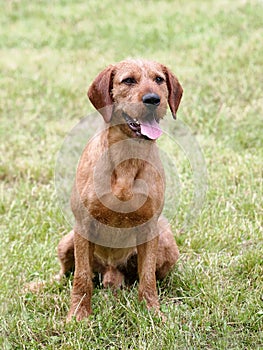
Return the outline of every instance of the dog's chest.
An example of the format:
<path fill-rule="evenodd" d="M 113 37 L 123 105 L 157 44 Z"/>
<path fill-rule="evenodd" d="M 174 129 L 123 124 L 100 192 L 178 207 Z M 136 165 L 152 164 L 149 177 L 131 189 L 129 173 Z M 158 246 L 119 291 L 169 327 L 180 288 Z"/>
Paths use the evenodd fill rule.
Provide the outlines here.
<path fill-rule="evenodd" d="M 105 225 L 122 228 L 129 228 L 144 224 L 155 216 L 159 216 L 162 210 L 164 201 L 164 183 L 160 177 L 152 172 L 150 172 L 146 175 L 140 174 L 135 178 L 119 174 L 112 180 L 111 190 L 103 192 L 99 197 L 97 193 L 93 194 L 91 199 L 87 205 L 90 215 L 99 222 Z"/>
<path fill-rule="evenodd" d="M 136 142 L 128 139 L 106 146 L 98 153 L 99 145 L 104 143 L 97 142 L 94 147 L 95 141 L 91 143 L 84 153 L 79 168 L 76 184 L 76 192 L 81 194 L 79 198 L 88 211 L 91 218 L 95 219 L 98 223 L 117 228 L 130 228 L 144 224 L 154 217 L 158 217 L 163 209 L 165 184 L 163 168 L 159 156 L 157 147 L 154 143 L 140 142 Z M 97 151 L 97 157 L 92 156 Z"/>

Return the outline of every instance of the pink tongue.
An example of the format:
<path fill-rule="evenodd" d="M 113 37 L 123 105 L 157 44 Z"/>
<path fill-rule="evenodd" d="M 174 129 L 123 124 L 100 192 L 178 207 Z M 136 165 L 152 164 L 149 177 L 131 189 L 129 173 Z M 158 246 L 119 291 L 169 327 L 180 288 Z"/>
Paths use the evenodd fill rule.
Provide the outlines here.
<path fill-rule="evenodd" d="M 141 121 L 141 133 L 149 138 L 154 140 L 158 138 L 162 133 L 162 130 L 161 130 L 159 125 L 154 118 L 153 119 L 149 121 L 149 120 L 144 121 L 143 124 Z"/>

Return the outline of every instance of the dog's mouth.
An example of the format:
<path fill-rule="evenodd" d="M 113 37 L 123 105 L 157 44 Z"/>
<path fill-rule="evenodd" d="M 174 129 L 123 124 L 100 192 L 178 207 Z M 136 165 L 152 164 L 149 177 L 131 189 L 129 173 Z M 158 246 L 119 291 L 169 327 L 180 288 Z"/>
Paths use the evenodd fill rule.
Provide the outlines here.
<path fill-rule="evenodd" d="M 137 137 L 143 138 L 149 140 L 156 140 L 162 133 L 162 131 L 159 125 L 154 116 L 155 115 L 150 115 L 142 121 L 138 121 L 138 119 L 134 119 L 124 112 L 123 113 L 123 117 L 125 120 L 130 129 L 134 132 Z"/>

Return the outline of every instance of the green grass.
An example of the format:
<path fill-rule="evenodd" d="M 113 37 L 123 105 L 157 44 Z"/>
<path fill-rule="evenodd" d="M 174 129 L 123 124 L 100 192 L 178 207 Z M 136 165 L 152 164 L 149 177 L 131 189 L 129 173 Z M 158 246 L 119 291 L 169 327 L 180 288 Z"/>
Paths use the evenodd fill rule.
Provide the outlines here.
<path fill-rule="evenodd" d="M 1 1 L 0 49 L 1 187 L 1 270 L 0 275 L 1 315 L 1 349 L 250 349 L 262 349 L 263 310 L 262 187 L 263 126 L 262 75 L 263 5 L 262 1 L 169 1 L 71 1 L 67 0 L 41 1 Z M 98 72 L 108 64 L 127 57 L 142 57 L 159 61 L 169 66 L 177 75 L 184 88 L 184 96 L 178 115 L 193 131 L 203 151 L 207 166 L 209 187 L 202 213 L 192 225 L 182 231 L 184 212 L 191 202 L 192 176 L 191 168 L 179 148 L 173 150 L 178 156 L 177 170 L 181 183 L 180 203 L 173 207 L 172 201 L 166 208 L 166 213 L 173 222 L 174 233 L 181 252 L 181 257 L 174 271 L 158 286 L 162 310 L 168 319 L 164 324 L 137 301 L 137 286 L 120 291 L 116 298 L 107 290 L 95 288 L 93 300 L 93 315 L 88 322 L 65 324 L 72 279 L 65 280 L 65 284 L 48 283 L 38 296 L 24 290 L 25 283 L 39 279 L 49 280 L 58 270 L 56 247 L 59 240 L 70 228 L 62 214 L 56 197 L 53 177 L 57 154 L 66 135 L 77 122 L 93 110 L 86 97 L 87 87 Z"/>

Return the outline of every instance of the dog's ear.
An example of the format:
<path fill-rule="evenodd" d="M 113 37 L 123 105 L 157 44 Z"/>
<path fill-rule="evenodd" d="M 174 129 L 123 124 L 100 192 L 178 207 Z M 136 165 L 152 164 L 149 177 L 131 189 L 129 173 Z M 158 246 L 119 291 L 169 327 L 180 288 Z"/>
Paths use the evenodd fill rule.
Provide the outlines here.
<path fill-rule="evenodd" d="M 91 102 L 94 106 L 101 114 L 106 122 L 110 122 L 112 116 L 113 106 L 113 102 L 111 94 L 112 86 L 113 84 L 114 66 L 110 65 L 101 72 L 95 79 L 91 85 L 88 91 L 88 96 Z"/>
<path fill-rule="evenodd" d="M 176 113 L 180 103 L 182 97 L 183 91 L 183 89 L 179 82 L 175 76 L 167 67 L 163 66 L 163 70 L 166 77 L 166 81 L 169 94 L 168 97 L 168 103 L 174 119 L 176 119 Z"/>

